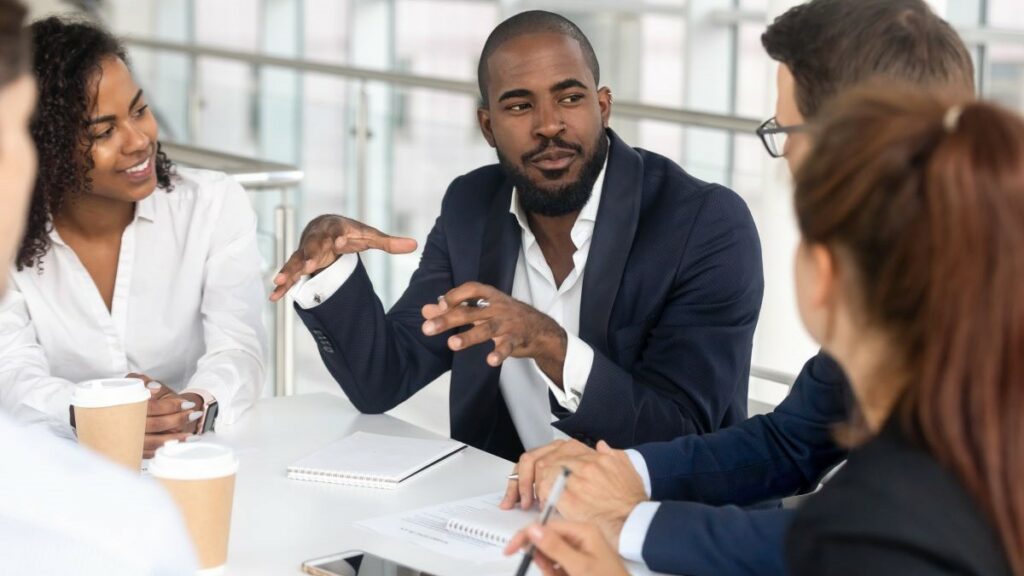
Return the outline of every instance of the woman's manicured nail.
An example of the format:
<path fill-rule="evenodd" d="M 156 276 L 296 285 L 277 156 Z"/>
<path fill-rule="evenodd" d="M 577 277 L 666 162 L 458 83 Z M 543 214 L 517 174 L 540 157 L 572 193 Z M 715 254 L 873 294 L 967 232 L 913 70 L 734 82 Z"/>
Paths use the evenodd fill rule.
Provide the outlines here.
<path fill-rule="evenodd" d="M 189 422 L 194 422 L 198 420 L 202 417 L 202 412 L 193 412 L 189 414 L 188 419 Z"/>
<path fill-rule="evenodd" d="M 181 405 L 181 410 L 187 410 L 195 408 L 195 403 L 191 401 L 183 401 Z"/>

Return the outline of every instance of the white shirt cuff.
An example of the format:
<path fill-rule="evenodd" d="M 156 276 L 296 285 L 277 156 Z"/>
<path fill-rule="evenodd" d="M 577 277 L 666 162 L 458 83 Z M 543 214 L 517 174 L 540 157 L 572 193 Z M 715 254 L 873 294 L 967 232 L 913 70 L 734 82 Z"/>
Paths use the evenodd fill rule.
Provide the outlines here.
<path fill-rule="evenodd" d="M 627 449 L 625 452 L 634 468 L 642 480 L 647 498 L 651 498 L 652 493 L 651 482 L 648 468 L 645 460 L 639 452 L 633 449 Z"/>
<path fill-rule="evenodd" d="M 345 254 L 340 257 L 332 264 L 314 276 L 303 276 L 289 291 L 289 295 L 302 309 L 312 309 L 331 297 L 345 283 L 355 270 L 359 260 L 358 254 Z"/>
<path fill-rule="evenodd" d="M 646 535 L 655 515 L 659 509 L 660 503 L 654 502 L 644 502 L 637 505 L 629 515 L 621 531 L 619 541 L 619 552 L 622 557 L 633 562 L 644 563 L 642 552 Z"/>
<path fill-rule="evenodd" d="M 563 388 L 559 388 L 537 365 L 535 361 L 531 363 L 534 369 L 543 379 L 559 404 L 571 412 L 575 412 L 581 403 L 584 391 L 593 365 L 594 357 L 593 349 L 578 337 L 567 333 L 567 347 L 562 376 Z"/>

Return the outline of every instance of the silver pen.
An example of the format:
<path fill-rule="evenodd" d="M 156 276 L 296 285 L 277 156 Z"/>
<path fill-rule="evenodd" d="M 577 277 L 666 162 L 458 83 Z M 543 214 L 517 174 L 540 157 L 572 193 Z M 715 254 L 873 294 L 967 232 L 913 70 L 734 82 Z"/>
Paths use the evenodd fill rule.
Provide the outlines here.
<path fill-rule="evenodd" d="M 557 477 L 547 501 L 541 513 L 540 525 L 545 525 L 554 511 L 558 501 L 564 491 L 567 480 L 571 472 L 568 468 L 563 466 L 561 472 Z M 528 546 L 521 563 L 516 573 L 516 576 L 524 576 L 529 568 L 534 556 L 536 549 L 535 545 L 531 542 Z"/>
<path fill-rule="evenodd" d="M 483 298 L 477 298 L 464 301 L 459 304 L 461 306 L 465 306 L 477 308 L 485 308 L 489 307 L 490 303 L 487 299 Z M 443 295 L 437 297 L 438 304 L 445 300 Z"/>

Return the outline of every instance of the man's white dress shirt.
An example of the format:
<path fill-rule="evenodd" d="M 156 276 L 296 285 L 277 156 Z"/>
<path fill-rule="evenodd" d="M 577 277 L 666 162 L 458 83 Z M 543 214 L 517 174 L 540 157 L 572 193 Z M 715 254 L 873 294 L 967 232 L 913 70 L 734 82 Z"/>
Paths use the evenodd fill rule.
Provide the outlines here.
<path fill-rule="evenodd" d="M 0 406 L 21 421 L 67 422 L 72 383 L 98 378 L 121 377 L 132 372 L 145 374 L 180 392 L 188 389 L 217 399 L 219 406 L 218 424 L 230 424 L 259 397 L 263 385 L 264 331 L 262 315 L 265 300 L 256 235 L 256 217 L 244 189 L 224 174 L 178 167 L 173 192 L 159 188 L 136 205 L 135 217 L 123 233 L 111 310 L 107 308 L 93 280 L 73 250 L 63 242 L 55 229 L 50 235 L 52 243 L 40 266 L 12 272 L 11 288 L 0 303 Z"/>
<path fill-rule="evenodd" d="M 44 574 L 87 576 L 189 576 L 195 575 L 196 557 L 180 513 L 167 493 L 152 479 L 143 479 L 70 442 L 39 430 L 18 426 L 0 411 L 0 507 L 0 572 L 13 575 Z"/>
<path fill-rule="evenodd" d="M 573 256 L 574 268 L 560 286 L 556 286 L 553 274 L 528 223 L 527 218 L 518 201 L 518 190 L 513 190 L 510 210 L 521 227 L 521 244 L 513 282 L 512 297 L 531 306 L 555 320 L 567 332 L 568 342 L 562 377 L 564 390 L 558 388 L 539 368 L 532 358 L 509 358 L 503 363 L 499 383 L 518 434 L 525 448 L 529 451 L 564 435 L 550 424 L 557 419 L 551 412 L 548 394 L 549 389 L 560 405 L 573 413 L 581 402 L 593 363 L 594 350 L 579 338 L 579 320 L 584 276 L 603 186 L 606 164 L 595 182 L 591 197 L 579 214 L 570 234 L 576 250 Z M 315 277 L 302 279 L 290 292 L 297 304 L 306 310 L 312 308 L 331 297 L 348 279 L 356 267 L 358 255 L 351 254 L 343 256 Z"/>

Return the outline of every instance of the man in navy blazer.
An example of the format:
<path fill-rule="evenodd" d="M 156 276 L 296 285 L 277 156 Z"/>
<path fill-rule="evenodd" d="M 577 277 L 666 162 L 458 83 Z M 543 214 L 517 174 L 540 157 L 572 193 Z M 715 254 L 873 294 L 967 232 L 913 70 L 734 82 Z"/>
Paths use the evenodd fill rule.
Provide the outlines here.
<path fill-rule="evenodd" d="M 713 431 L 745 420 L 752 337 L 762 300 L 763 283 L 759 237 L 746 204 L 729 189 L 697 180 L 665 157 L 629 146 L 607 127 L 612 105 L 610 90 L 599 87 L 599 66 L 587 39 L 570 21 L 548 12 L 534 11 L 516 15 L 497 27 L 485 45 L 479 73 L 483 105 L 479 112 L 481 129 L 501 161 L 460 176 L 450 185 L 409 287 L 390 311 L 385 312 L 356 253 L 368 247 L 406 253 L 416 245 L 339 216 L 319 217 L 306 228 L 301 247 L 275 280 L 277 299 L 301 276 L 321 271 L 293 290 L 299 314 L 318 343 L 324 362 L 357 408 L 370 414 L 390 410 L 450 369 L 451 437 L 511 460 L 553 438 L 552 427 L 587 444 L 601 437 L 621 446 Z"/>
<path fill-rule="evenodd" d="M 552 443 L 524 455 L 517 466 L 519 479 L 508 486 L 504 506 L 529 502 L 535 479 L 538 497 L 545 498 L 553 480 L 551 471 L 562 465 L 572 467 L 576 481 L 562 496 L 558 510 L 569 519 L 597 523 L 606 538 L 625 558 L 644 563 L 655 571 L 691 575 L 784 574 L 783 545 L 793 511 L 786 509 L 747 509 L 743 507 L 816 489 L 820 479 L 846 456 L 834 440 L 835 427 L 850 418 L 853 401 L 843 370 L 823 351 L 806 363 L 785 400 L 772 412 L 712 434 L 681 437 L 668 442 L 642 444 L 624 452 L 599 443 L 597 451 L 573 442 Z M 969 54 L 956 32 L 921 0 L 813 0 L 783 13 L 761 38 L 770 56 L 779 63 L 777 115 L 757 130 L 771 156 L 785 158 L 791 171 L 797 171 L 813 143 L 804 128 L 836 94 L 875 74 L 968 97 L 974 93 L 973 70 Z"/>

